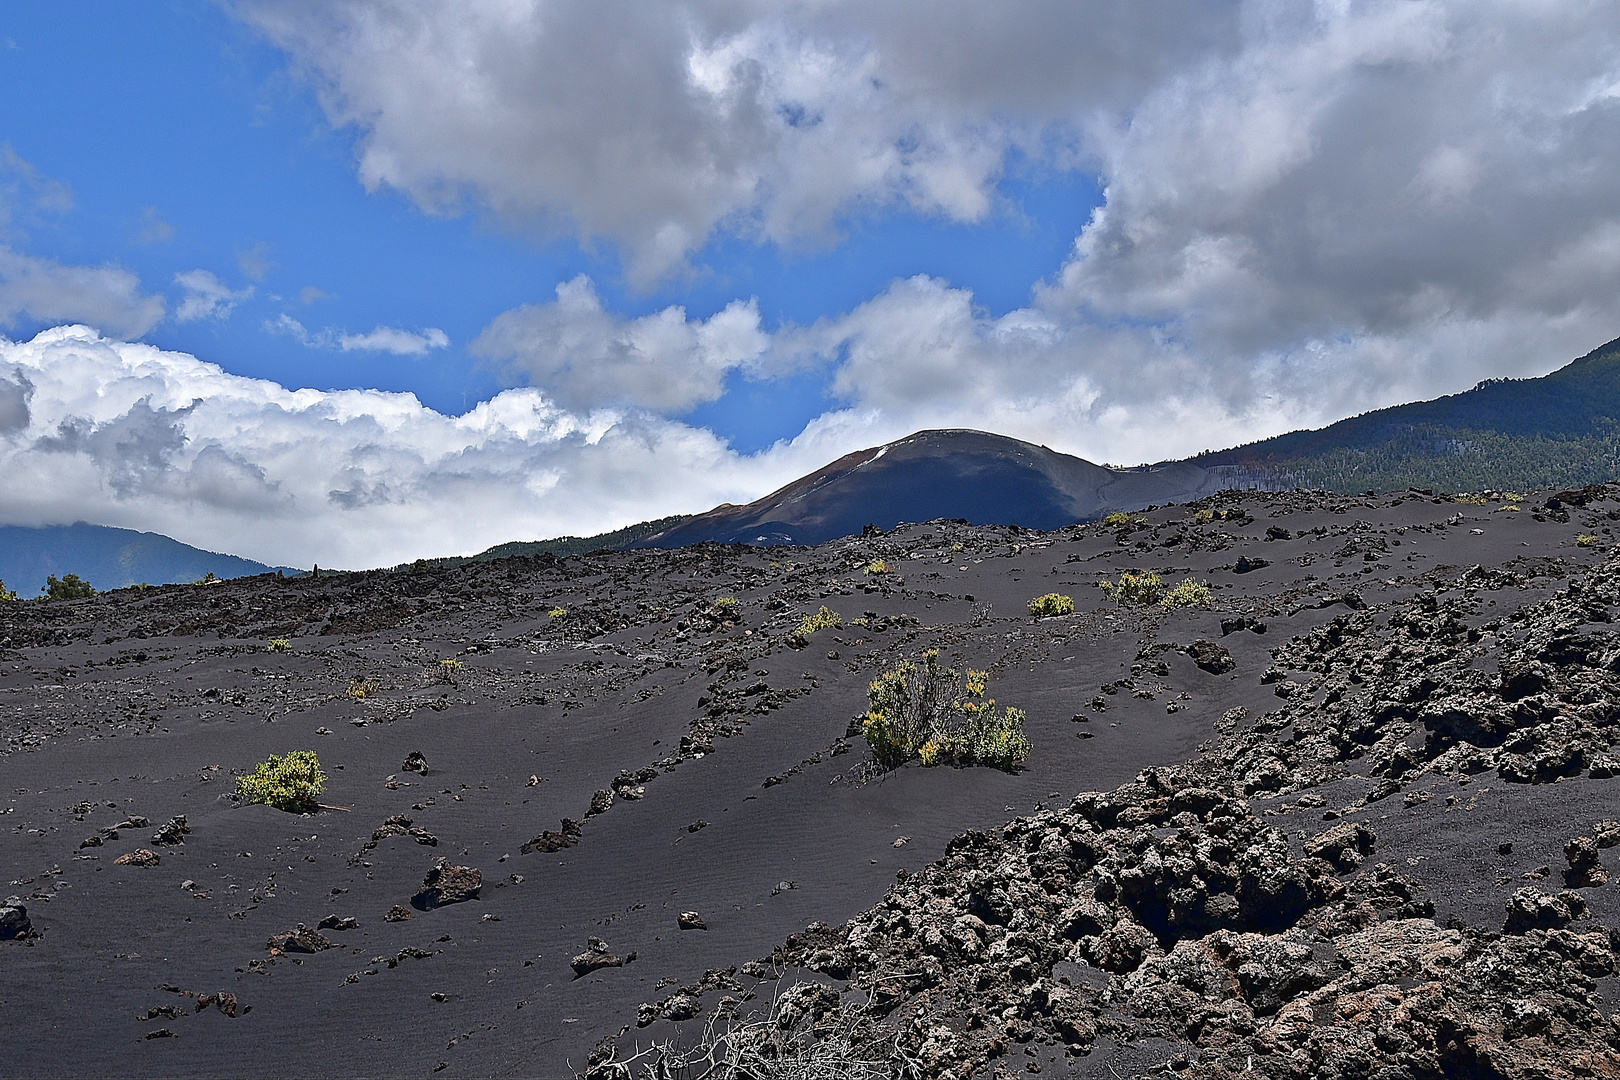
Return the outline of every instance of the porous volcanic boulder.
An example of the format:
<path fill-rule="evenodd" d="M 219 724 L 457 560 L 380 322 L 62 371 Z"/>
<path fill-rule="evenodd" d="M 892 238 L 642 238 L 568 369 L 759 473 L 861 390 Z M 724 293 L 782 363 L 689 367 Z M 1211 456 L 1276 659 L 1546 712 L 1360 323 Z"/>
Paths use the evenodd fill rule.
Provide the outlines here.
<path fill-rule="evenodd" d="M 1526 886 L 1515 891 L 1506 903 L 1507 915 L 1503 929 L 1508 934 L 1522 934 L 1534 930 L 1559 930 L 1587 915 L 1587 903 L 1580 894 L 1567 890 L 1555 895 L 1549 895 L 1532 886 Z"/>
<path fill-rule="evenodd" d="M 463 902 L 477 898 L 481 889 L 482 881 L 481 871 L 474 867 L 451 865 L 442 859 L 426 874 L 422 888 L 411 900 L 412 907 L 425 911 L 450 904 Z"/>
<path fill-rule="evenodd" d="M 692 911 L 683 911 L 678 916 L 678 927 L 683 930 L 707 930 L 706 923 L 698 912 Z"/>
<path fill-rule="evenodd" d="M 1376 835 L 1372 830 L 1359 823 L 1345 822 L 1331 828 L 1307 842 L 1304 849 L 1307 854 L 1328 861 L 1343 873 L 1357 869 L 1374 850 Z"/>
<path fill-rule="evenodd" d="M 1564 850 L 1569 867 L 1565 874 L 1566 884 L 1572 888 L 1586 888 L 1604 886 L 1609 881 L 1609 872 L 1603 867 L 1599 857 L 1597 840 L 1590 837 L 1577 837 L 1566 842 Z"/>
<path fill-rule="evenodd" d="M 426 775 L 428 771 L 428 765 L 426 757 L 420 750 L 409 752 L 401 767 L 401 771 Z"/>

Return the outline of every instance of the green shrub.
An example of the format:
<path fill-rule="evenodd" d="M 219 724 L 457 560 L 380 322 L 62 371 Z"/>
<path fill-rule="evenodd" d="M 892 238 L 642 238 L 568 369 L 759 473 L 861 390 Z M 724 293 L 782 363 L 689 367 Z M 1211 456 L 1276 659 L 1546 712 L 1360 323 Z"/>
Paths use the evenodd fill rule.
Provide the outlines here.
<path fill-rule="evenodd" d="M 869 575 L 883 575 L 891 572 L 891 567 L 884 561 L 880 559 L 870 563 L 864 568 L 864 572 Z"/>
<path fill-rule="evenodd" d="M 1161 605 L 1168 608 L 1207 606 L 1212 600 L 1212 591 L 1208 584 L 1188 577 L 1166 593 L 1160 601 Z"/>
<path fill-rule="evenodd" d="M 1101 521 L 1105 526 L 1116 527 L 1134 527 L 1146 524 L 1146 518 L 1136 517 L 1121 511 L 1114 511 L 1105 516 Z"/>
<path fill-rule="evenodd" d="M 347 693 L 357 700 L 363 700 L 375 694 L 378 688 L 371 680 L 364 678 L 356 678 L 351 681 Z"/>
<path fill-rule="evenodd" d="M 819 630 L 838 629 L 842 627 L 842 616 L 823 605 L 815 614 L 805 617 L 798 626 L 797 633 L 806 636 Z"/>
<path fill-rule="evenodd" d="M 0 581 L 0 602 L 15 601 L 19 599 L 18 595 L 14 592 L 8 591 L 2 581 Z"/>
<path fill-rule="evenodd" d="M 220 580 L 213 571 L 208 571 L 204 577 L 196 580 L 190 584 L 198 586 L 212 584 Z"/>
<path fill-rule="evenodd" d="M 555 606 L 548 611 L 548 616 L 553 619 L 560 619 L 565 617 L 568 613 L 566 608 L 559 606 Z"/>
<path fill-rule="evenodd" d="M 1028 601 L 1028 608 L 1031 614 L 1037 618 L 1055 617 L 1073 614 L 1075 609 L 1072 597 L 1052 592 Z"/>
<path fill-rule="evenodd" d="M 238 778 L 238 793 L 249 803 L 265 804 L 289 812 L 307 812 L 319 808 L 318 798 L 327 779 L 321 768 L 316 754 L 313 750 L 292 751 L 284 756 L 271 755 L 268 760 L 259 764 L 253 772 Z"/>
<path fill-rule="evenodd" d="M 987 673 L 969 670 L 964 674 L 940 664 L 937 650 L 928 650 L 918 662 L 906 661 L 883 673 L 869 686 L 869 708 L 862 731 L 880 766 L 893 768 L 916 756 L 925 764 L 985 765 L 1010 770 L 1027 760 L 1032 747 L 1024 733 L 1025 714 L 1017 708 L 996 709 L 996 701 L 985 697 Z"/>
<path fill-rule="evenodd" d="M 1597 543 L 1598 537 L 1592 534 L 1579 534 L 1576 538 L 1577 544 L 1582 547 L 1592 547 Z"/>
<path fill-rule="evenodd" d="M 292 653 L 292 646 L 290 640 L 285 638 L 276 638 L 267 642 L 266 650 L 272 653 Z"/>
<path fill-rule="evenodd" d="M 1156 604 L 1166 595 L 1162 578 L 1154 572 L 1133 572 L 1127 571 L 1122 573 L 1119 583 L 1102 581 L 1101 587 L 1109 598 L 1120 604 Z"/>
<path fill-rule="evenodd" d="M 96 595 L 96 590 L 87 582 L 81 580 L 77 574 L 66 574 L 60 581 L 55 575 L 49 575 L 41 591 L 46 594 L 46 598 L 55 600 L 88 598 Z"/>
<path fill-rule="evenodd" d="M 734 597 L 726 596 L 717 597 L 713 602 L 713 607 L 717 609 L 722 613 L 727 615 L 734 614 L 738 606 L 738 602 Z"/>

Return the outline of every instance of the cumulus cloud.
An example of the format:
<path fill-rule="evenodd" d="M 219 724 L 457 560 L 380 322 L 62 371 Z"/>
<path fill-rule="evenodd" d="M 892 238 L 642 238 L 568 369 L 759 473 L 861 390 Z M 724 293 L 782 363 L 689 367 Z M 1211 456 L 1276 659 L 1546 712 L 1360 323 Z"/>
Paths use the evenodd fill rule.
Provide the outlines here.
<path fill-rule="evenodd" d="M 237 304 L 254 296 L 254 287 L 248 286 L 234 292 L 209 271 L 198 269 L 177 274 L 175 280 L 185 292 L 175 315 L 178 322 L 196 321 L 207 318 L 223 319 L 229 316 Z"/>
<path fill-rule="evenodd" d="M 340 334 L 337 339 L 338 345 L 343 351 L 378 351 L 404 356 L 421 356 L 432 350 L 446 348 L 449 344 L 448 335 L 436 328 L 428 328 L 420 332 L 413 332 L 393 327 L 379 326 L 365 334 Z"/>
<path fill-rule="evenodd" d="M 561 222 L 622 244 L 640 281 L 671 271 L 717 231 L 783 242 L 826 236 L 842 216 L 904 205 L 963 222 L 992 212 L 1010 155 L 1097 175 L 1105 201 L 1026 310 L 991 320 L 945 283 L 901 283 L 842 317 L 781 335 L 757 367 L 777 371 L 782 354 L 818 356 L 851 406 L 907 419 L 953 412 L 1026 416 L 1047 395 L 1090 404 L 1070 417 L 1069 448 L 1120 457 L 1098 434 L 1113 428 L 1158 457 L 1469 385 L 1481 377 L 1538 373 L 1615 335 L 1620 317 L 1620 9 L 1610 5 L 1448 0 L 1248 0 L 1232 4 L 876 3 L 570 2 L 478 6 L 253 0 L 242 8 L 316 87 L 331 119 L 357 133 L 360 177 L 371 187 L 395 187 L 436 212 L 478 205 L 508 220 Z M 714 392 L 716 364 L 683 347 L 628 346 L 632 324 L 562 297 L 494 324 L 482 340 L 489 352 L 576 403 L 623 399 L 671 409 Z M 1157 427 L 1165 415 L 1210 417 L 1208 425 Z"/>
<path fill-rule="evenodd" d="M 113 333 L 130 337 L 141 337 L 163 318 L 166 305 L 161 297 L 142 294 L 139 279 L 132 273 L 118 266 L 87 267 L 69 265 L 19 252 L 0 244 L 0 325 L 11 326 L 24 316 L 41 322 L 78 321 L 89 323 Z"/>
<path fill-rule="evenodd" d="M 555 302 L 520 307 L 500 315 L 472 342 L 473 353 L 503 364 L 545 390 L 567 409 L 588 409 L 604 405 L 630 404 L 665 412 L 681 412 L 722 395 L 726 373 L 758 359 L 770 341 L 762 330 L 756 303 L 735 301 L 706 320 L 689 320 L 683 307 L 674 306 L 639 318 L 624 320 L 605 311 L 590 279 L 583 275 L 557 286 Z"/>
<path fill-rule="evenodd" d="M 288 52 L 317 89 L 331 121 L 359 132 L 359 174 L 369 188 L 396 187 L 433 211 L 453 211 L 469 198 L 510 219 L 547 222 L 622 243 L 641 281 L 675 270 L 723 222 L 777 241 L 823 235 L 851 207 L 902 204 L 957 220 L 979 220 L 990 208 L 1006 152 L 1070 134 L 1076 105 L 1120 104 L 1175 65 L 1234 38 L 1237 22 L 1224 6 L 1181 0 L 1144 5 L 1034 1 L 989 5 L 854 2 L 737 4 L 724 0 L 649 5 L 628 0 L 566 0 L 479 5 L 251 0 L 237 9 Z"/>
<path fill-rule="evenodd" d="M 0 342 L 0 506 L 9 525 L 84 520 L 163 532 L 185 541 L 282 564 L 376 566 L 425 555 L 475 551 L 505 540 L 598 532 L 634 520 L 744 499 L 824 463 L 866 420 L 842 417 L 765 456 L 740 457 L 710 433 L 643 412 L 605 409 L 571 413 L 532 387 L 506 391 L 457 418 L 425 408 L 413 395 L 366 390 L 320 392 L 235 376 L 191 356 L 108 339 L 83 326 L 49 330 L 26 342 Z M 22 387 L 23 413 L 8 412 L 9 387 Z"/>

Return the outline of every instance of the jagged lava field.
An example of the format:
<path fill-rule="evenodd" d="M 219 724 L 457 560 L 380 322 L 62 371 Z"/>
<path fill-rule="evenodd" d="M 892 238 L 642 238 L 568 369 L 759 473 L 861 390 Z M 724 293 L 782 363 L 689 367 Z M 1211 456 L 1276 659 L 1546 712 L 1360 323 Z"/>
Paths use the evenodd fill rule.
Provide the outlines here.
<path fill-rule="evenodd" d="M 871 1063 L 847 1076 L 1542 1077 L 1620 1076 L 1620 903 L 1608 877 L 1620 840 L 1620 568 L 1613 541 L 1620 486 L 1511 496 L 1231 493 L 1049 532 L 934 521 L 803 548 L 712 544 L 289 579 L 275 575 L 0 605 L 0 1007 L 0 1072 L 8 1076 L 624 1076 L 766 1014 L 811 1042 L 845 1040 Z M 1022 770 L 875 765 L 859 730 L 873 678 L 925 650 L 989 674 L 989 694 L 1026 711 L 1033 752 Z M 271 754 L 316 750 L 328 777 L 319 812 L 298 815 L 238 800 L 235 779 Z M 1184 608 L 1115 601 L 1099 585 L 1141 570 L 1210 584 L 1208 603 Z M 1073 614 L 1036 619 L 1027 602 L 1052 591 L 1073 597 Z M 823 605 L 844 625 L 799 632 Z"/>

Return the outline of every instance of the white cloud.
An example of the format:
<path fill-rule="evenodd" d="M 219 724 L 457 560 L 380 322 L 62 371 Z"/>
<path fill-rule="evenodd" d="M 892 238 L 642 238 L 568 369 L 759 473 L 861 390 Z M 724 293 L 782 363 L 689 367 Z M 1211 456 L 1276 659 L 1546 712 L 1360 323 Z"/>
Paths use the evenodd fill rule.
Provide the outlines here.
<path fill-rule="evenodd" d="M 638 281 L 675 271 L 718 225 L 738 226 L 774 241 L 824 236 L 840 214 L 857 207 L 902 204 L 957 220 L 979 220 L 990 207 L 1005 153 L 1014 146 L 1040 154 L 1043 137 L 1072 135 L 1075 108 L 1122 102 L 1179 61 L 1234 37 L 1236 22 L 1222 6 L 1186 0 L 1147 5 L 1026 1 L 991 5 L 854 2 L 740 4 L 719 0 L 648 5 L 630 0 L 564 0 L 477 5 L 251 0 L 237 9 L 288 53 L 317 89 L 332 123 L 358 130 L 360 176 L 368 188 L 395 187 L 433 211 L 454 211 L 470 198 L 508 219 L 554 224 L 623 243 Z"/>
<path fill-rule="evenodd" d="M 1466 387 L 1481 377 L 1542 372 L 1620 331 L 1620 35 L 1620 6 L 1507 0 L 1248 0 L 1236 4 L 735 2 L 698 0 L 654 6 L 607 0 L 465 6 L 255 0 L 243 8 L 316 86 L 332 120 L 356 131 L 362 180 L 403 190 L 436 212 L 478 205 L 512 222 L 558 221 L 624 245 L 638 281 L 675 269 L 717 230 L 781 242 L 826 237 L 842 215 L 905 205 L 961 222 L 989 214 L 1010 153 L 1098 175 L 1107 200 L 1026 311 L 990 321 L 946 287 L 899 285 L 816 332 L 858 345 L 846 360 L 795 330 L 753 365 L 776 371 L 781 350 L 807 349 L 838 368 L 836 385 L 853 406 L 918 417 L 956 401 L 958 415 L 1014 411 L 1056 387 L 1086 387 L 1087 412 L 1073 417 L 1093 453 L 1096 417 L 1115 416 L 1134 447 L 1160 404 L 1230 426 L 1231 437 Z M 559 301 L 492 324 L 484 344 L 571 401 L 629 400 L 674 410 L 714 392 L 719 367 L 685 347 L 629 347 L 633 322 Z M 1162 456 L 1207 445 L 1185 425 L 1153 431 Z M 688 325 L 666 312 L 641 330 Z"/>
<path fill-rule="evenodd" d="M 532 388 L 509 390 L 456 418 L 425 408 L 413 395 L 366 390 L 322 392 L 234 376 L 188 355 L 103 338 L 85 327 L 61 327 L 17 344 L 0 340 L 0 503 L 7 525 L 82 520 L 159 531 L 195 544 L 288 565 L 376 566 L 425 555 L 474 551 L 505 540 L 594 533 L 632 521 L 751 497 L 825 462 L 866 422 L 855 416 L 829 420 L 794 444 L 754 458 L 737 455 L 706 431 L 632 411 L 568 412 Z"/>
<path fill-rule="evenodd" d="M 675 306 L 629 321 L 605 312 L 590 279 L 582 275 L 558 286 L 555 302 L 520 307 L 499 315 L 472 343 L 474 353 L 506 365 L 514 373 L 521 373 L 568 409 L 588 409 L 605 405 L 635 405 L 665 412 L 679 412 L 722 396 L 726 374 L 759 358 L 769 342 L 761 327 L 756 303 L 735 301 L 706 320 L 689 320 L 683 308 Z"/>
<path fill-rule="evenodd" d="M 254 296 L 254 288 L 249 286 L 233 291 L 208 270 L 198 269 L 177 274 L 175 280 L 185 292 L 174 316 L 180 322 L 196 321 L 207 318 L 226 319 L 239 303 Z"/>
<path fill-rule="evenodd" d="M 338 345 L 344 351 L 358 350 L 387 352 L 395 355 L 408 356 L 424 355 L 429 351 L 449 347 L 449 338 L 443 331 L 436 328 L 428 328 L 418 333 L 391 327 L 379 326 L 367 333 L 358 335 L 343 333 L 338 336 Z"/>
<path fill-rule="evenodd" d="M 44 258 L 28 255 L 0 244 L 0 325 L 10 327 L 22 316 L 43 322 L 72 320 L 86 322 L 116 334 L 139 338 L 164 318 L 165 305 L 161 297 L 141 294 L 139 279 L 132 273 L 118 266 L 89 267 L 66 265 Z"/>

